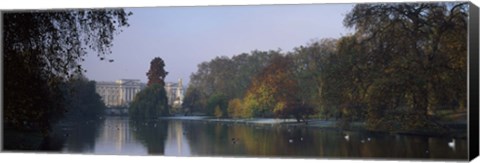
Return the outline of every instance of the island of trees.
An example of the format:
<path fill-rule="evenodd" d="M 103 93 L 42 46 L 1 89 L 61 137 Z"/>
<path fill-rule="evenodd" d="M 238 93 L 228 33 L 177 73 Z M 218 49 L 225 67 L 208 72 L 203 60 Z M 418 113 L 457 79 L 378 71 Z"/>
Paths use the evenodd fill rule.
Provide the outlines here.
<path fill-rule="evenodd" d="M 136 119 L 150 119 L 157 118 L 161 116 L 165 116 L 170 114 L 171 107 L 168 104 L 167 95 L 165 89 L 165 78 L 168 73 L 164 68 L 165 66 L 164 60 L 159 57 L 155 57 L 151 62 L 149 71 L 147 72 L 148 82 L 147 87 L 141 91 L 136 95 L 129 108 L 129 116 Z"/>

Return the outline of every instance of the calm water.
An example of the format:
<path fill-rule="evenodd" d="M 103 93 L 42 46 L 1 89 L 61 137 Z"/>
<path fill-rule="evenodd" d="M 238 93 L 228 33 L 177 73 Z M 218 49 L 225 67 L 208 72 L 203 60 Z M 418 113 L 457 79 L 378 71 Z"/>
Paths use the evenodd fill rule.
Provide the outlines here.
<path fill-rule="evenodd" d="M 139 122 L 130 120 L 126 117 L 108 117 L 99 124 L 87 124 L 74 127 L 65 127 L 67 138 L 62 151 L 68 153 L 110 154 L 131 155 L 157 155 L 180 156 L 239 156 L 262 157 L 293 157 L 334 158 L 394 158 L 398 159 L 407 158 L 413 158 L 422 159 L 426 158 L 441 159 L 467 159 L 467 140 L 456 139 L 454 148 L 447 144 L 452 139 L 431 137 L 396 135 L 361 132 L 348 132 L 307 127 L 297 127 L 282 125 L 252 125 L 216 122 L 168 120 L 148 121 Z M 348 140 L 344 136 L 349 135 Z"/>

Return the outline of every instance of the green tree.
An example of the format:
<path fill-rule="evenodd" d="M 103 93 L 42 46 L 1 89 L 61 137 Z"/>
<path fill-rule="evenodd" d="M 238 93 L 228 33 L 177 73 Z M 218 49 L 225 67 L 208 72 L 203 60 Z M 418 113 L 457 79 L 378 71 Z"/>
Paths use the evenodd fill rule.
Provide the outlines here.
<path fill-rule="evenodd" d="M 165 69 L 164 70 L 165 64 L 162 58 L 158 57 L 157 57 L 153 59 L 150 64 L 150 68 L 148 72 L 146 74 L 148 78 L 148 86 L 149 86 L 155 83 L 162 85 L 160 86 L 165 86 L 165 78 L 168 73 Z"/>
<path fill-rule="evenodd" d="M 323 68 L 321 72 L 321 77 L 323 84 L 321 88 L 320 100 L 324 108 L 323 113 L 327 117 L 340 118 L 341 122 L 359 121 L 364 120 L 367 105 L 364 100 L 367 88 L 373 79 L 378 73 L 379 69 L 373 68 L 367 61 L 365 55 L 365 48 L 362 47 L 355 36 L 346 36 L 339 39 L 336 46 L 337 50 L 335 52 L 325 56 L 323 63 Z"/>
<path fill-rule="evenodd" d="M 293 52 L 289 53 L 294 63 L 292 70 L 294 74 L 295 79 L 297 80 L 299 91 L 297 95 L 300 100 L 305 104 L 307 104 L 316 109 L 314 111 L 321 113 L 321 116 L 326 118 L 332 116 L 328 114 L 331 109 L 331 107 L 324 105 L 323 96 L 322 97 L 323 90 L 328 79 L 325 76 L 325 70 L 327 65 L 327 58 L 332 55 L 336 54 L 337 39 L 323 39 L 318 41 L 311 43 L 306 46 L 302 46 L 295 48 Z"/>
<path fill-rule="evenodd" d="M 186 92 L 184 100 L 182 104 L 182 107 L 185 113 L 185 115 L 201 110 L 201 108 L 197 108 L 201 106 L 200 101 L 200 91 L 196 88 L 192 87 L 188 87 Z"/>
<path fill-rule="evenodd" d="M 66 118 L 76 121 L 80 120 L 80 121 L 97 119 L 104 114 L 106 107 L 101 98 L 96 92 L 95 81 L 90 81 L 86 78 L 82 76 L 78 76 L 71 79 L 66 83 L 67 88 L 64 93 L 67 104 L 66 111 Z"/>
<path fill-rule="evenodd" d="M 206 107 L 206 114 L 209 115 L 217 115 L 217 110 L 216 110 L 218 107 L 219 115 L 223 116 L 227 116 L 227 113 L 228 101 L 224 95 L 222 94 L 216 94 L 214 95 L 213 95 L 208 99 Z"/>
<path fill-rule="evenodd" d="M 142 90 L 136 95 L 129 108 L 129 115 L 134 118 L 156 118 L 160 116 L 165 116 L 170 114 L 167 95 L 165 88 L 165 81 L 164 83 L 165 76 L 169 73 L 164 70 L 165 62 L 159 57 L 155 57 L 150 63 L 150 69 L 146 74 L 149 80 L 146 88 Z"/>
<path fill-rule="evenodd" d="M 5 133 L 16 132 L 40 132 L 45 138 L 49 136 L 50 127 L 64 115 L 65 102 L 62 93 L 61 83 L 72 77 L 76 73 L 80 73 L 84 71 L 79 63 L 85 57 L 87 49 L 92 49 L 103 61 L 110 52 L 114 36 L 123 27 L 128 26 L 127 19 L 128 15 L 123 9 L 100 9 L 96 10 L 73 10 L 51 11 L 18 11 L 3 12 L 3 35 L 4 77 L 5 81 L 4 90 L 4 125 Z"/>
<path fill-rule="evenodd" d="M 141 91 L 136 95 L 129 108 L 129 116 L 136 118 L 156 118 L 160 116 L 164 116 L 169 114 L 168 102 L 166 96 L 166 92 L 163 86 L 159 85 L 161 84 L 154 83 Z"/>

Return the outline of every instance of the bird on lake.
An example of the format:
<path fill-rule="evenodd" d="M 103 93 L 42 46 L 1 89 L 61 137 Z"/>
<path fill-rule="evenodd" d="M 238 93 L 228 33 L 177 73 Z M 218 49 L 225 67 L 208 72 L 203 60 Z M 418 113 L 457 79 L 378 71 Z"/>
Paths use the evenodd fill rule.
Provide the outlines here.
<path fill-rule="evenodd" d="M 303 141 L 303 137 L 301 137 L 300 140 Z"/>
<path fill-rule="evenodd" d="M 348 141 L 349 141 L 349 135 L 348 134 L 343 137 Z"/>
<path fill-rule="evenodd" d="M 455 139 L 451 139 L 453 140 L 450 142 L 448 142 L 448 146 L 453 149 L 455 149 Z"/>
<path fill-rule="evenodd" d="M 289 139 L 289 143 L 293 143 L 293 139 Z"/>
<path fill-rule="evenodd" d="M 369 137 L 368 136 L 367 141 L 371 141 L 371 138 Z"/>

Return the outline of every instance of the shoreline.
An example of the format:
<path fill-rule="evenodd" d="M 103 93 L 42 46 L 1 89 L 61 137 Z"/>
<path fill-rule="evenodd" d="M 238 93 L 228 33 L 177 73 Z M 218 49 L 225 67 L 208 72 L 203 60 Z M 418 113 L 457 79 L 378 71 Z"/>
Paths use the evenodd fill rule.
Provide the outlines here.
<path fill-rule="evenodd" d="M 197 121 L 223 123 L 245 124 L 250 125 L 275 125 L 296 126 L 296 127 L 300 126 L 312 128 L 326 129 L 330 129 L 346 131 L 368 132 L 372 132 L 388 134 L 410 135 L 415 136 L 443 137 L 463 139 L 467 139 L 467 122 L 440 122 L 444 125 L 446 125 L 454 129 L 450 132 L 429 130 L 418 130 L 396 131 L 368 130 L 364 122 L 352 122 L 348 127 L 344 128 L 338 126 L 336 120 L 328 120 L 310 119 L 305 122 L 297 122 L 294 118 L 288 119 L 266 118 L 245 118 L 241 119 L 221 118 L 217 118 L 210 116 L 171 116 L 167 117 L 160 117 L 159 120 L 169 120 L 192 121 Z"/>

